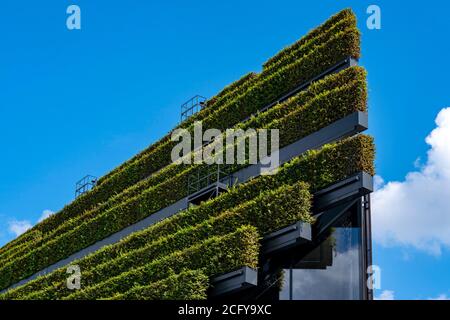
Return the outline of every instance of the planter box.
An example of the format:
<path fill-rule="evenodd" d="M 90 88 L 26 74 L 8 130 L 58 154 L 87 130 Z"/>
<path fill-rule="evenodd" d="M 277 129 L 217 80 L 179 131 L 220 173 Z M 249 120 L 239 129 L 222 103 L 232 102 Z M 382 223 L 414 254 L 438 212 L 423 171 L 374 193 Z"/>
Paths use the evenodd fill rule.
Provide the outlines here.
<path fill-rule="evenodd" d="M 307 243 L 311 241 L 312 237 L 311 225 L 307 223 L 299 221 L 299 222 L 272 233 L 268 235 L 263 238 L 263 242 L 261 250 L 262 254 L 267 255 L 273 255 L 301 244 Z"/>
<path fill-rule="evenodd" d="M 215 277 L 211 281 L 211 289 L 210 294 L 212 297 L 216 297 L 230 294 L 253 287 L 257 286 L 257 271 L 248 267 L 244 267 L 237 270 Z"/>

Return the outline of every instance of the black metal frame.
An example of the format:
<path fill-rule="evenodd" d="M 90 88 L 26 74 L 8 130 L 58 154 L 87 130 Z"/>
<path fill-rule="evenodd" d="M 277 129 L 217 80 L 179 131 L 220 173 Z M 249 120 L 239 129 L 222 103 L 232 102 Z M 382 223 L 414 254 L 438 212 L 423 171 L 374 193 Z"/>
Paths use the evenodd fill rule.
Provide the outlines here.
<path fill-rule="evenodd" d="M 292 90 L 282 96 L 271 103 L 262 108 L 255 113 L 242 120 L 241 123 L 245 123 L 251 119 L 257 114 L 262 113 L 279 104 L 286 101 L 294 95 L 308 88 L 312 83 L 320 80 L 331 74 L 339 72 L 349 67 L 358 65 L 358 60 L 352 57 L 348 57 L 344 59 L 344 60 L 329 68 L 317 76 L 299 85 Z M 212 143 L 215 139 L 211 139 L 213 140 L 204 142 L 203 147 L 204 147 Z"/>
<path fill-rule="evenodd" d="M 304 90 L 309 87 L 312 83 L 320 80 L 331 74 L 339 72 L 349 67 L 358 65 L 358 60 L 352 57 L 348 57 L 344 59 L 344 60 L 329 68 L 317 76 L 299 85 L 295 88 L 287 93 L 283 95 L 275 101 L 264 107 L 256 113 L 261 113 L 266 111 L 280 103 L 286 101 L 294 95 Z M 242 120 L 243 123 L 251 119 L 251 118 L 255 116 L 254 114 Z"/>
<path fill-rule="evenodd" d="M 209 294 L 210 297 L 221 297 L 233 294 L 244 290 L 253 287 L 257 286 L 258 283 L 257 278 L 258 278 L 256 270 L 246 266 L 237 270 L 221 275 L 214 277 L 211 281 L 211 286 Z"/>
<path fill-rule="evenodd" d="M 188 204 L 196 205 L 206 200 L 216 197 L 221 193 L 227 190 L 232 184 L 232 175 L 223 170 L 222 169 L 220 164 L 213 164 L 198 169 L 197 173 L 188 177 Z M 215 165 L 216 169 L 212 169 Z"/>
<path fill-rule="evenodd" d="M 96 185 L 97 181 L 97 177 L 91 175 L 87 175 L 84 177 L 76 182 L 75 193 L 75 198 L 77 198 L 83 194 L 91 190 Z"/>
<path fill-rule="evenodd" d="M 201 110 L 206 106 L 207 98 L 200 95 L 196 95 L 181 105 L 181 122 L 185 121 L 187 119 Z"/>
<path fill-rule="evenodd" d="M 308 242 L 312 240 L 312 235 L 311 224 L 300 221 L 296 223 L 281 229 L 270 234 L 264 237 L 262 241 L 261 254 L 265 256 L 279 254 L 298 245 L 300 245 Z"/>
<path fill-rule="evenodd" d="M 342 180 L 318 192 L 314 196 L 314 210 L 316 217 L 321 216 L 325 218 L 324 212 L 335 209 L 335 216 L 327 217 L 328 221 L 322 223 L 322 230 L 317 230 L 320 226 L 314 226 L 314 232 L 313 237 L 318 236 L 320 232 L 327 230 L 334 222 L 338 220 L 341 214 L 346 212 L 351 207 L 357 205 L 360 210 L 358 212 L 358 223 L 361 227 L 361 252 L 360 256 L 362 260 L 360 264 L 361 270 L 361 291 L 363 299 L 373 299 L 373 292 L 367 287 L 367 267 L 371 265 L 372 261 L 370 207 L 370 193 L 373 192 L 373 177 L 364 172 L 360 173 Z M 272 255 L 281 253 L 295 246 L 311 242 L 311 225 L 301 225 L 306 232 L 300 232 L 298 223 L 282 229 L 267 236 L 263 239 L 262 250 L 263 259 L 266 259 Z M 319 80 L 329 75 L 358 64 L 358 61 L 354 57 L 349 57 L 310 80 L 300 85 L 270 104 L 259 110 L 258 113 L 267 111 L 274 106 L 285 101 L 294 95 L 310 86 L 314 82 Z M 251 116 L 241 121 L 243 122 L 248 121 Z"/>
<path fill-rule="evenodd" d="M 372 266 L 372 253 L 371 218 L 371 199 L 370 194 L 362 196 L 360 207 L 362 211 L 360 215 L 362 219 L 361 224 L 361 228 L 362 232 L 361 236 L 362 240 L 362 248 L 363 252 L 362 256 L 363 260 L 361 264 L 363 270 L 361 270 L 361 274 L 365 275 L 362 291 L 364 300 L 373 300 L 373 289 L 368 286 L 368 280 L 371 275 L 367 273 L 369 266 Z"/>
<path fill-rule="evenodd" d="M 360 229 L 361 244 L 360 249 L 360 291 L 362 299 L 367 300 L 373 299 L 373 293 L 367 286 L 367 268 L 372 262 L 371 244 L 370 205 L 370 194 L 373 190 L 373 180 L 371 176 L 363 171 L 352 176 L 337 182 L 315 193 L 314 198 L 313 214 L 317 221 L 313 226 L 306 223 L 298 222 L 290 226 L 283 228 L 264 237 L 262 241 L 261 258 L 262 267 L 258 275 L 259 279 L 272 278 L 271 272 L 267 268 L 274 261 L 290 261 L 292 252 L 301 252 L 305 249 L 307 251 L 325 236 L 332 226 L 350 211 L 356 214 L 356 222 Z M 235 298 L 252 300 L 257 299 L 265 292 L 272 289 L 265 286 L 264 280 L 260 282 L 256 288 L 237 292 Z M 330 254 L 325 251 L 323 264 L 314 265 L 314 268 L 328 268 L 330 261 L 325 258 Z M 274 284 L 280 280 L 275 279 Z"/>

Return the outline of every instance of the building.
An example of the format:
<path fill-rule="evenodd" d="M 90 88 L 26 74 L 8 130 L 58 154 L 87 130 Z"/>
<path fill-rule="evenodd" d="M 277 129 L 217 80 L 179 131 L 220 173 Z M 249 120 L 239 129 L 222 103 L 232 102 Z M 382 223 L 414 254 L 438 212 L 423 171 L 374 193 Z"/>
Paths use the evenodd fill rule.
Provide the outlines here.
<path fill-rule="evenodd" d="M 174 164 L 170 158 L 175 143 L 169 134 L 100 179 L 89 177 L 77 184 L 77 198 L 61 210 L 0 249 L 0 299 L 93 299 L 104 298 L 127 299 L 195 299 L 232 297 L 242 299 L 372 299 L 372 292 L 366 285 L 371 258 L 370 197 L 374 172 L 374 146 L 372 138 L 362 133 L 368 126 L 366 74 L 357 64 L 360 53 L 360 36 L 353 11 L 345 9 L 266 62 L 261 72 L 246 75 L 209 99 L 197 96 L 182 107 L 182 121 L 177 128 L 184 128 L 191 132 L 195 121 L 202 121 L 203 127 L 223 130 L 230 128 L 279 129 L 279 169 L 275 175 L 262 175 L 264 167 L 261 163 L 228 165 Z"/>

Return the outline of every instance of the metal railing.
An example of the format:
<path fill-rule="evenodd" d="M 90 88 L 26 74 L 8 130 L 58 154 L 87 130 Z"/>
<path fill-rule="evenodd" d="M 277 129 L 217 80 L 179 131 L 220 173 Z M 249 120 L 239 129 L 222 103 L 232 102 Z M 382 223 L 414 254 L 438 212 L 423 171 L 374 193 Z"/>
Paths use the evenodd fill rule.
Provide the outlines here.
<path fill-rule="evenodd" d="M 77 198 L 83 194 L 91 190 L 96 185 L 97 181 L 97 177 L 91 175 L 87 175 L 81 179 L 76 183 L 75 194 L 75 198 Z"/>
<path fill-rule="evenodd" d="M 192 194 L 197 192 L 204 188 L 216 183 L 223 183 L 230 186 L 232 176 L 224 170 L 223 170 L 220 164 L 213 164 L 206 167 L 200 168 L 198 169 L 196 174 L 190 175 L 188 178 L 188 194 Z"/>
<path fill-rule="evenodd" d="M 185 121 L 186 120 L 190 117 L 198 112 L 203 109 L 206 105 L 207 98 L 199 95 L 196 95 L 181 105 L 181 122 Z"/>

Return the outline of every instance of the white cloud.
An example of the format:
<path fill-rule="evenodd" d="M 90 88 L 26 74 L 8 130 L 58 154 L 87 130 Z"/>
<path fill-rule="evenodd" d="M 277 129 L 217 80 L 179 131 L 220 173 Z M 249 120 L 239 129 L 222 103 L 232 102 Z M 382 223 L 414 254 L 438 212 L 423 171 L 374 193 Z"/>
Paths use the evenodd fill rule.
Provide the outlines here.
<path fill-rule="evenodd" d="M 449 298 L 446 294 L 440 294 L 438 297 L 434 298 L 430 298 L 427 300 L 450 300 L 450 296 Z"/>
<path fill-rule="evenodd" d="M 385 182 L 381 176 L 377 175 L 374 178 L 374 187 L 375 191 L 377 191 L 383 187 L 385 183 Z"/>
<path fill-rule="evenodd" d="M 377 189 L 373 196 L 373 232 L 374 240 L 384 246 L 392 246 L 397 245 L 414 247 L 434 255 L 440 255 L 443 247 L 450 248 L 450 208 L 449 204 L 450 196 L 450 108 L 441 110 L 436 119 L 437 126 L 425 140 L 431 147 L 428 152 L 426 163 L 421 166 L 419 170 L 408 173 L 404 180 L 400 182 L 395 181 L 384 184 L 381 176 L 376 179 Z"/>
<path fill-rule="evenodd" d="M 32 225 L 29 220 L 23 220 L 19 221 L 17 220 L 13 220 L 8 223 L 8 231 L 12 233 L 17 237 L 22 234 L 33 226 Z"/>
<path fill-rule="evenodd" d="M 13 218 L 8 221 L 8 232 L 15 235 L 15 238 L 19 236 L 29 229 L 33 227 L 33 223 L 29 220 L 18 220 Z M 51 210 L 45 209 L 42 213 L 37 222 L 40 222 L 52 215 L 55 213 Z"/>
<path fill-rule="evenodd" d="M 43 211 L 38 221 L 39 222 L 40 222 L 44 220 L 50 216 L 54 214 L 55 213 L 51 210 L 49 210 L 47 209 Z"/>
<path fill-rule="evenodd" d="M 379 296 L 375 297 L 375 300 L 394 300 L 394 291 L 388 290 L 384 290 Z"/>

